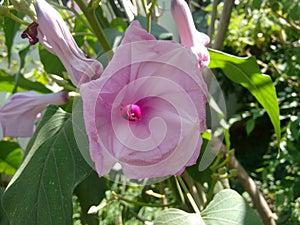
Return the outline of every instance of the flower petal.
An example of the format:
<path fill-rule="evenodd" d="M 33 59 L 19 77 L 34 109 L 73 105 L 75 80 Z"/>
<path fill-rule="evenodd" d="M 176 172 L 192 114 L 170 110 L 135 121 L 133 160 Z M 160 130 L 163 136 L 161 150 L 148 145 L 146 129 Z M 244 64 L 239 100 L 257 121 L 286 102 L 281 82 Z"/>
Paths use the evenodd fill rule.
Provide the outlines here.
<path fill-rule="evenodd" d="M 34 125 L 37 118 L 38 114 L 44 110 L 48 104 L 57 104 L 55 105 L 65 104 L 68 100 L 68 94 L 65 92 L 56 93 L 48 94 L 38 94 L 34 92 L 30 91 L 31 92 L 22 92 L 12 95 L 8 102 L 4 104 L 0 111 L 0 121 L 2 128 L 3 132 L 3 136 L 16 137 L 31 137 L 34 131 Z"/>
<path fill-rule="evenodd" d="M 38 19 L 39 26 L 38 27 L 38 36 L 39 40 L 44 46 L 48 51 L 58 56 L 64 65 L 66 69 L 69 74 L 72 81 L 78 88 L 81 84 L 97 78 L 101 75 L 103 69 L 101 63 L 93 59 L 89 59 L 85 57 L 82 51 L 77 45 L 74 39 L 69 31 L 67 26 L 58 12 L 52 7 L 44 0 L 36 0 L 35 7 Z"/>
<path fill-rule="evenodd" d="M 183 171 L 185 167 L 195 163 L 202 143 L 201 134 L 205 129 L 205 111 L 207 88 L 199 71 L 198 62 L 193 54 L 188 50 L 175 42 L 169 41 L 157 41 L 140 26 L 138 22 L 134 22 L 128 27 L 124 38 L 107 67 L 99 79 L 81 85 L 80 91 L 83 99 L 84 120 L 90 144 L 91 159 L 95 162 L 98 174 L 102 176 L 109 171 L 116 161 L 120 163 L 127 178 L 136 178 L 156 177 L 177 174 Z M 131 121 L 123 117 L 123 107 L 132 104 L 138 105 L 142 111 L 139 120 Z"/>

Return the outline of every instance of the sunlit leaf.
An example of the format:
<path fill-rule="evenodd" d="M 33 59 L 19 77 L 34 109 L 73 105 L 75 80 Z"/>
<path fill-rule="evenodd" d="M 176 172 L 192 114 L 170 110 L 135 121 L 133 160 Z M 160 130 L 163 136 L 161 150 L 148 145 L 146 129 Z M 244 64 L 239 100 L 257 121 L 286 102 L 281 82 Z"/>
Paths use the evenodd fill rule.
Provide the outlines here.
<path fill-rule="evenodd" d="M 38 82 L 31 81 L 25 78 L 20 74 L 19 73 L 18 82 L 18 91 L 32 90 L 35 91 L 42 93 L 50 93 L 51 91 L 42 84 Z M 6 92 L 12 92 L 14 88 L 15 84 L 15 76 L 17 75 L 10 75 L 0 70 L 0 81 L 1 91 Z"/>
<path fill-rule="evenodd" d="M 213 199 L 208 205 L 201 213 L 201 215 L 206 225 L 263 225 L 263 224 L 254 211 L 247 203 L 238 193 L 231 189 L 225 189 L 216 194 Z"/>
<path fill-rule="evenodd" d="M 182 224 L 191 225 L 205 225 L 205 224 L 200 216 L 200 215 L 193 213 L 188 213 L 184 211 L 178 209 L 172 208 L 165 210 L 160 213 L 159 214 L 156 218 L 154 222 L 154 225 L 167 225 L 165 224 L 172 225 L 184 225 Z"/>
<path fill-rule="evenodd" d="M 19 146 L 17 143 L 10 141 L 0 141 L 0 173 L 3 173 L 9 175 L 13 175 L 17 169 L 23 157 L 23 155 Z"/>
<path fill-rule="evenodd" d="M 208 68 L 218 68 L 222 69 L 226 76 L 234 82 L 239 84 L 248 89 L 251 93 L 263 107 L 267 112 L 274 127 L 277 138 L 279 141 L 281 136 L 280 129 L 279 110 L 275 88 L 271 79 L 269 76 L 261 74 L 258 66 L 254 57 L 250 57 L 244 58 L 234 56 L 218 51 L 211 49 L 209 49 L 211 60 Z"/>

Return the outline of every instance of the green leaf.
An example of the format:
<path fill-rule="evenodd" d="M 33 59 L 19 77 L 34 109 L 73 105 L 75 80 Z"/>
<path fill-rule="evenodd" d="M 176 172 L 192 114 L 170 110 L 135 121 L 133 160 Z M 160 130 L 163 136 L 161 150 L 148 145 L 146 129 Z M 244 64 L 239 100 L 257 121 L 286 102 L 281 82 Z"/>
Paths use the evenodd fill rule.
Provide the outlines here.
<path fill-rule="evenodd" d="M 49 106 L 37 128 L 32 140 L 28 145 L 27 153 L 23 162 L 12 179 L 4 193 L 2 200 L 4 209 L 11 224 L 52 225 L 60 224 L 58 225 L 72 224 L 72 196 L 75 186 L 80 182 L 91 172 L 91 168 L 87 164 L 81 155 L 72 132 L 72 122 L 70 114 L 67 113 L 55 106 Z"/>
<path fill-rule="evenodd" d="M 21 24 L 13 20 L 8 17 L 4 17 L 4 25 L 3 29 L 5 34 L 5 44 L 7 48 L 8 59 L 9 65 L 11 61 L 11 51 L 15 35 L 19 31 L 20 25 Z M 23 18 L 24 14 L 23 13 L 17 12 L 14 10 L 11 11 L 11 13 L 20 18 Z"/>
<path fill-rule="evenodd" d="M 25 62 L 26 56 L 30 49 L 31 45 L 29 45 L 23 49 L 19 51 L 20 62 L 19 73 L 21 70 L 25 66 Z"/>
<path fill-rule="evenodd" d="M 4 192 L 4 188 L 2 187 L 0 187 L 0 224 L 3 225 L 9 225 L 9 223 L 5 214 L 1 203 L 2 203 L 1 200 L 1 198 Z"/>
<path fill-rule="evenodd" d="M 45 71 L 49 74 L 53 74 L 61 76 L 63 76 L 63 72 L 67 71 L 65 69 L 65 68 L 62 63 L 58 57 L 49 52 L 40 45 L 39 48 L 39 53 L 40 59 L 44 67 Z"/>
<path fill-rule="evenodd" d="M 100 179 L 98 175 L 94 170 L 84 181 L 77 186 L 75 190 L 75 194 L 76 194 L 80 203 L 81 209 L 81 220 L 82 224 L 94 225 L 98 225 L 99 223 L 99 218 L 94 215 L 89 214 L 87 213 L 91 206 L 98 205 L 105 196 L 105 191 L 107 190 L 106 183 L 106 179 L 102 177 Z"/>
<path fill-rule="evenodd" d="M 19 146 L 17 143 L 10 141 L 0 141 L 0 173 L 3 173 L 9 175 L 13 175 L 16 171 L 23 157 L 23 155 Z"/>
<path fill-rule="evenodd" d="M 151 34 L 155 36 L 158 40 L 172 40 L 173 36 L 173 34 L 168 31 L 163 27 L 156 23 L 157 22 L 152 21 L 151 24 Z M 146 17 L 142 16 L 138 16 L 134 19 L 137 20 L 141 23 L 142 27 L 146 28 Z"/>
<path fill-rule="evenodd" d="M 51 91 L 42 84 L 38 82 L 34 82 L 29 80 L 25 78 L 20 74 L 19 73 L 18 82 L 18 91 L 33 90 L 42 93 L 50 93 Z M 12 92 L 14 88 L 15 84 L 15 77 L 16 75 L 13 76 L 8 74 L 3 71 L 0 70 L 0 83 L 1 87 L 0 91 L 7 92 Z"/>
<path fill-rule="evenodd" d="M 178 209 L 172 208 L 165 210 L 158 214 L 158 215 L 154 221 L 154 225 L 184 225 L 182 224 L 189 225 L 205 225 L 205 224 L 201 218 L 200 215 L 193 213 L 188 213 L 184 211 Z"/>
<path fill-rule="evenodd" d="M 252 208 L 249 206 L 243 197 L 239 195 L 236 191 L 229 189 L 225 189 L 216 194 L 213 199 L 208 205 L 201 213 L 201 215 L 206 225 L 263 225 L 263 224 Z"/>
<path fill-rule="evenodd" d="M 247 120 L 246 125 L 246 131 L 247 135 L 251 135 L 250 134 L 253 130 L 255 127 L 255 120 L 251 118 L 252 119 Z"/>
<path fill-rule="evenodd" d="M 263 107 L 267 112 L 274 127 L 277 138 L 279 142 L 281 136 L 280 129 L 279 108 L 277 100 L 276 91 L 271 79 L 269 76 L 261 74 L 258 66 L 254 57 L 249 57 L 243 58 L 234 56 L 218 51 L 211 49 L 209 49 L 211 60 L 208 68 L 218 68 L 222 69 L 226 76 L 234 82 L 239 84 L 248 89 L 251 93 Z"/>

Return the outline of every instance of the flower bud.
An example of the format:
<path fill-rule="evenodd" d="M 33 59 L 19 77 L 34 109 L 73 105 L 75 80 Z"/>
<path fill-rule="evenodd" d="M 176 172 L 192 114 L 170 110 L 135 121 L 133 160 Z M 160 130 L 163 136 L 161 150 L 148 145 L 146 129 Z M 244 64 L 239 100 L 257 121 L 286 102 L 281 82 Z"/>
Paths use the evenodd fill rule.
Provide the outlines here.
<path fill-rule="evenodd" d="M 190 49 L 196 56 L 199 62 L 200 68 L 204 68 L 208 66 L 210 58 L 208 51 L 205 46 L 209 43 L 210 39 L 207 35 L 196 30 L 195 24 L 194 24 L 191 12 L 185 0 L 172 0 L 171 7 L 172 14 L 177 26 L 181 41 L 181 44 Z"/>
<path fill-rule="evenodd" d="M 0 110 L 0 123 L 2 127 L 3 136 L 16 137 L 31 137 L 34 131 L 34 125 L 39 113 L 40 113 L 45 109 L 48 104 L 54 104 L 58 105 L 65 104 L 68 100 L 68 96 L 67 92 L 54 93 L 48 94 L 38 94 L 32 91 L 28 92 L 20 92 L 13 95 L 11 97 L 3 106 Z"/>
<path fill-rule="evenodd" d="M 35 4 L 36 14 L 37 12 L 38 22 L 39 26 L 37 27 L 38 35 L 39 40 L 49 52 L 58 56 L 62 62 L 70 76 L 71 80 L 75 86 L 79 87 L 81 84 L 97 78 L 101 75 L 103 69 L 101 63 L 96 60 L 86 58 L 82 50 L 78 47 L 67 26 L 60 14 L 44 0 L 37 0 Z"/>

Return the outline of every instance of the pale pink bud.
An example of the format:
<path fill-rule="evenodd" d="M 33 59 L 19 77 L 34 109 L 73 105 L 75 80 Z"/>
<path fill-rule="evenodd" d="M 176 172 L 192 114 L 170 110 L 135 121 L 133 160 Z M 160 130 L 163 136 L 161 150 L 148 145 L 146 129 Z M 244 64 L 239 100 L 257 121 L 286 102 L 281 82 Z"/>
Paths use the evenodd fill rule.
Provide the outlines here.
<path fill-rule="evenodd" d="M 204 68 L 208 66 L 210 59 L 208 51 L 205 46 L 209 43 L 210 39 L 207 35 L 198 31 L 197 30 L 193 21 L 192 15 L 190 10 L 185 0 L 172 0 L 171 7 L 172 14 L 177 26 L 180 37 L 181 43 L 183 45 L 190 49 L 196 56 L 199 62 L 199 67 Z"/>
<path fill-rule="evenodd" d="M 3 106 L 0 110 L 0 121 L 2 128 L 3 136 L 16 137 L 31 137 L 34 131 L 35 122 L 39 114 L 45 109 L 48 104 L 53 104 L 58 105 L 65 104 L 68 100 L 68 93 L 64 92 L 47 94 L 39 94 L 32 91 L 27 92 L 23 92 L 17 93 L 11 96 L 9 100 Z"/>
<path fill-rule="evenodd" d="M 44 46 L 48 51 L 58 56 L 64 65 L 74 85 L 78 87 L 83 83 L 84 83 L 97 78 L 101 75 L 103 69 L 101 63 L 96 60 L 86 58 L 82 50 L 78 47 L 67 26 L 60 14 L 44 0 L 36 0 L 35 7 L 38 19 L 38 39 Z"/>

